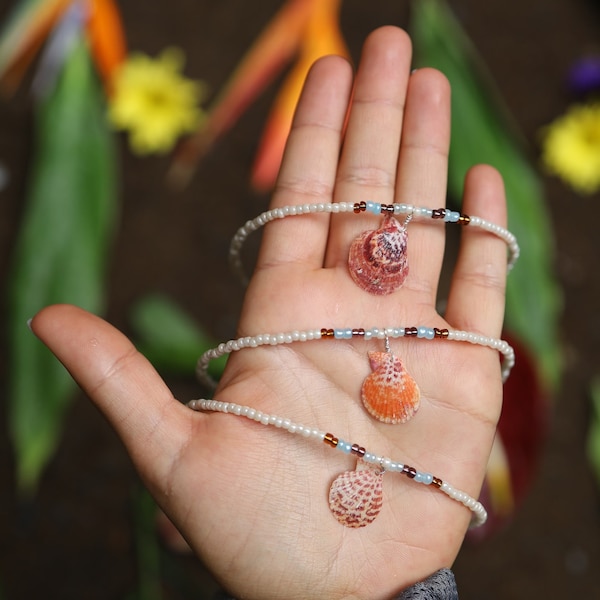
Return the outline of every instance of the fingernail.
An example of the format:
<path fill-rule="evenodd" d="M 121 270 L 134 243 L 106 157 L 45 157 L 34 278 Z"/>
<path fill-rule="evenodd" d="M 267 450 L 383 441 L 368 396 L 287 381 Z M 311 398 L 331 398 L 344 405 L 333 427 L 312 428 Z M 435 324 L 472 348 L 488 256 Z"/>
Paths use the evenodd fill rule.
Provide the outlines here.
<path fill-rule="evenodd" d="M 27 326 L 31 332 L 32 330 L 33 332 L 32 328 L 31 323 L 32 325 L 33 318 L 31 318 L 27 320 Z"/>

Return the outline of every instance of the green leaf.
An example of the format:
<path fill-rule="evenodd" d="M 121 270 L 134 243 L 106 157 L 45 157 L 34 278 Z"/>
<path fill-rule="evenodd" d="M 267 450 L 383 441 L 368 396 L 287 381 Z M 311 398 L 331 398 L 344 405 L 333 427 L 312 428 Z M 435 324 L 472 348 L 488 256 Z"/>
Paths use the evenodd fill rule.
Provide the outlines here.
<path fill-rule="evenodd" d="M 161 580 L 161 547 L 157 532 L 156 522 L 157 506 L 147 489 L 140 485 L 136 491 L 133 501 L 135 544 L 138 572 L 138 592 L 132 596 L 138 600 L 159 600 L 163 599 Z"/>
<path fill-rule="evenodd" d="M 30 175 L 30 184 L 23 221 L 14 252 L 10 284 L 9 321 L 11 351 L 10 414 L 11 437 L 16 451 L 18 484 L 22 492 L 32 492 L 45 465 L 52 455 L 58 442 L 64 414 L 75 387 L 68 373 L 26 327 L 26 321 L 44 306 L 55 303 L 73 303 L 93 312 L 100 312 L 104 303 L 104 275 L 115 217 L 116 195 L 113 140 L 106 124 L 103 98 L 84 41 L 78 39 L 68 56 L 55 89 L 40 102 L 36 116 L 35 156 Z"/>
<path fill-rule="evenodd" d="M 587 438 L 587 455 L 596 477 L 597 484 L 600 485 L 600 378 L 596 378 L 592 383 L 590 388 L 591 404 L 590 426 Z"/>
<path fill-rule="evenodd" d="M 132 324 L 136 333 L 138 349 L 151 361 L 158 370 L 178 375 L 190 375 L 194 373 L 197 359 L 203 353 L 217 344 L 180 308 L 167 297 L 160 295 L 149 295 L 135 305 L 132 314 Z M 219 378 L 226 362 L 226 356 L 211 363 L 209 371 L 212 377 Z"/>
<path fill-rule="evenodd" d="M 412 3 L 411 30 L 414 43 L 416 65 L 436 67 L 447 76 L 452 86 L 452 136 L 449 161 L 449 194 L 454 200 L 462 197 L 464 178 L 469 168 L 478 163 L 487 163 L 497 168 L 504 178 L 509 214 L 509 228 L 516 236 L 521 248 L 521 257 L 507 279 L 506 328 L 520 338 L 536 358 L 544 381 L 554 388 L 559 382 L 562 359 L 557 337 L 557 322 L 562 303 L 562 296 L 553 276 L 554 239 L 540 180 L 529 159 L 523 142 L 490 77 L 469 40 L 445 2 L 441 0 L 419 0 Z"/>

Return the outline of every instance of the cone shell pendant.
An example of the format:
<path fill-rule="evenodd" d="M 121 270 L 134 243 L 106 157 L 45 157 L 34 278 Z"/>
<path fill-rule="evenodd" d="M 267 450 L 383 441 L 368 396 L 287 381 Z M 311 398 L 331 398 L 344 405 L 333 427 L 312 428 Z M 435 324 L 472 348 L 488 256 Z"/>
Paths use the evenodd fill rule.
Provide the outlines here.
<path fill-rule="evenodd" d="M 418 409 L 420 401 L 420 391 L 415 381 L 407 372 L 399 358 L 389 352 L 369 351 L 368 355 L 373 372 L 365 378 L 361 391 L 361 397 L 366 410 L 375 418 L 382 422 L 391 424 L 404 423 L 411 419 L 414 414 Z"/>
<path fill-rule="evenodd" d="M 386 215 L 379 229 L 365 231 L 352 242 L 349 252 L 348 264 L 351 277 L 360 288 L 372 294 L 379 295 L 388 295 L 402 286 L 408 273 L 407 244 L 407 229 L 403 226 L 391 215 Z"/>
<path fill-rule="evenodd" d="M 363 527 L 373 522 L 380 512 L 383 501 L 382 481 L 384 471 L 380 466 L 367 463 L 359 458 L 357 463 L 356 470 L 342 473 L 332 483 L 329 494 L 329 505 L 332 513 L 339 522 L 346 527 L 355 528 Z"/>

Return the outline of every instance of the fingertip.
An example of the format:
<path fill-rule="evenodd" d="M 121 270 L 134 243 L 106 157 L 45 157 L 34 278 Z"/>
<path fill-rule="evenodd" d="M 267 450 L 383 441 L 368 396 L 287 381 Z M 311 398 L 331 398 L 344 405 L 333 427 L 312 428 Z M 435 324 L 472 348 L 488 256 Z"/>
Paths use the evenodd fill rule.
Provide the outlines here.
<path fill-rule="evenodd" d="M 33 333 L 44 343 L 48 346 L 61 362 L 69 363 L 76 359 L 84 357 L 88 347 L 99 348 L 101 340 L 111 341 L 111 353 L 113 349 L 112 342 L 117 340 L 121 347 L 131 344 L 128 339 L 101 318 L 77 306 L 68 304 L 55 304 L 42 308 L 31 320 L 30 327 Z"/>
<path fill-rule="evenodd" d="M 308 70 L 307 79 L 314 77 L 325 77 L 325 81 L 331 76 L 340 73 L 343 75 L 352 77 L 352 66 L 350 60 L 344 56 L 333 54 L 327 54 L 316 59 Z"/>
<path fill-rule="evenodd" d="M 384 25 L 372 31 L 365 39 L 363 46 L 364 50 L 369 49 L 372 45 L 383 46 L 387 51 L 394 52 L 400 52 L 403 56 L 407 52 L 412 53 L 412 42 L 410 37 L 406 31 L 399 27 L 391 25 Z"/>
<path fill-rule="evenodd" d="M 111 325 L 101 318 L 75 305 L 63 304 L 46 306 L 36 314 L 31 321 L 31 328 L 33 332 L 68 370 L 83 390 L 91 394 L 114 369 L 114 365 L 124 356 L 133 355 L 136 351 L 130 340 Z"/>
<path fill-rule="evenodd" d="M 430 102 L 436 102 L 440 104 L 447 102 L 451 92 L 451 88 L 450 83 L 446 75 L 437 69 L 430 67 L 423 67 L 412 71 L 411 70 L 410 85 L 418 84 L 423 91 L 422 93 L 431 97 Z"/>
<path fill-rule="evenodd" d="M 319 58 L 311 66 L 306 77 L 295 113 L 292 125 L 293 130 L 305 126 L 319 126 L 325 129 L 341 130 L 344 121 L 353 80 L 353 68 L 346 58 L 336 55 L 328 55 Z"/>
<path fill-rule="evenodd" d="M 475 214 L 505 228 L 507 221 L 507 212 L 504 183 L 502 176 L 498 170 L 489 164 L 479 164 L 474 166 L 467 172 L 465 180 L 465 188 L 463 202 L 463 210 L 468 214 Z"/>
<path fill-rule="evenodd" d="M 67 304 L 55 304 L 44 307 L 39 311 L 28 321 L 28 325 L 31 331 L 56 354 L 57 346 L 64 339 L 68 340 L 71 327 L 76 325 L 84 319 L 94 317 L 90 313 L 76 306 Z"/>

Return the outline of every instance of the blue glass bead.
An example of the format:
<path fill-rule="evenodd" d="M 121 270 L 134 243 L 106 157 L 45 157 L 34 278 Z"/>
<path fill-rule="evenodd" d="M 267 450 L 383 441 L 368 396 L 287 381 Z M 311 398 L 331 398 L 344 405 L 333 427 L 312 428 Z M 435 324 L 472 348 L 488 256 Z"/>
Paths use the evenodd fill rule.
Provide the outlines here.
<path fill-rule="evenodd" d="M 460 212 L 447 210 L 444 217 L 444 221 L 447 222 L 458 222 L 460 216 Z"/>
<path fill-rule="evenodd" d="M 414 481 L 425 484 L 425 485 L 429 485 L 431 484 L 433 480 L 433 476 L 431 474 L 427 473 L 417 472 L 416 476 L 414 477 Z"/>
<path fill-rule="evenodd" d="M 381 211 L 381 204 L 370 201 L 366 201 L 366 211 L 376 214 L 379 214 Z"/>
<path fill-rule="evenodd" d="M 349 443 L 340 439 L 339 441 L 338 439 L 337 449 L 341 450 L 343 453 L 350 454 L 351 450 L 352 444 Z"/>
<path fill-rule="evenodd" d="M 347 339 L 352 339 L 352 329 L 350 328 L 348 328 L 344 330 L 344 338 Z"/>
<path fill-rule="evenodd" d="M 380 214 L 381 212 L 381 204 L 370 201 L 369 200 L 366 204 L 366 211 L 376 214 Z"/>
<path fill-rule="evenodd" d="M 337 339 L 343 339 L 344 337 L 344 330 L 340 329 L 335 329 L 334 332 L 334 338 Z"/>

